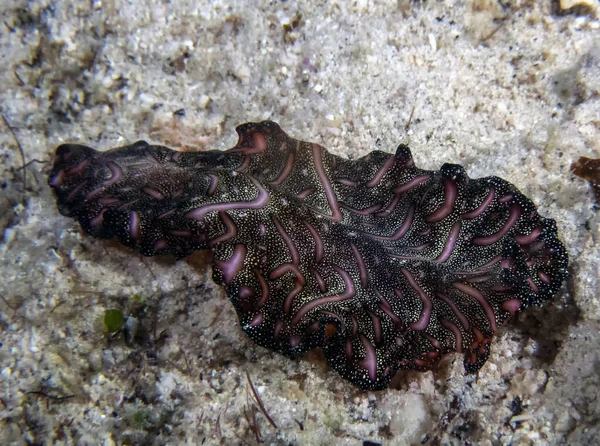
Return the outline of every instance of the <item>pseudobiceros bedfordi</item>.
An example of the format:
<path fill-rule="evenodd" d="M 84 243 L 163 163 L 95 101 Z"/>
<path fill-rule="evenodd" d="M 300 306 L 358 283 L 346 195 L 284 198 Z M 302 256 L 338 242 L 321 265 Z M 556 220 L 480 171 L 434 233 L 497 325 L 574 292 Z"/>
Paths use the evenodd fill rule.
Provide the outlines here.
<path fill-rule="evenodd" d="M 553 220 L 540 217 L 534 204 L 511 184 L 497 177 L 470 179 L 461 165 L 444 164 L 438 172 L 415 168 L 409 148 L 401 144 L 394 155 L 377 150 L 358 160 L 345 160 L 333 155 L 319 145 L 290 138 L 275 122 L 247 123 L 238 127 L 239 142 L 228 151 L 180 152 L 143 142 L 102 152 L 80 145 L 68 144 L 58 147 L 49 182 L 57 197 L 60 213 L 77 219 L 86 233 L 99 238 L 116 238 L 145 255 L 168 254 L 181 258 L 196 250 L 212 250 L 214 282 L 224 286 L 239 316 L 241 327 L 256 343 L 286 355 L 295 355 L 319 347 L 335 371 L 362 389 L 383 389 L 399 369 L 427 370 L 447 352 L 463 352 L 466 372 L 477 372 L 489 356 L 491 341 L 498 328 L 515 314 L 552 297 L 561 286 L 567 271 L 568 257 Z"/>

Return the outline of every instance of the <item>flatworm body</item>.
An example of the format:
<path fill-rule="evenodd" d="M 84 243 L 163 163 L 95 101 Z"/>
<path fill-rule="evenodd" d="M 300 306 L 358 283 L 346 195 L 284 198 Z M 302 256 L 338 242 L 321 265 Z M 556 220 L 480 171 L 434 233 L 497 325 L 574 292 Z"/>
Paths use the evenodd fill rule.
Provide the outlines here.
<path fill-rule="evenodd" d="M 258 344 L 289 356 L 320 347 L 331 366 L 342 376 L 363 389 L 384 389 L 398 369 L 428 370 L 444 353 L 463 352 L 466 372 L 477 372 L 488 358 L 491 340 L 500 326 L 517 313 L 554 296 L 565 278 L 568 260 L 565 248 L 558 238 L 555 221 L 540 217 L 534 204 L 507 181 L 494 177 L 470 180 L 461 165 L 444 164 L 438 172 L 415 168 L 409 148 L 401 144 L 394 155 L 377 150 L 355 161 L 338 158 L 318 145 L 289 138 L 277 124 L 269 121 L 238 126 L 239 143 L 230 150 L 184 153 L 141 142 L 100 153 L 86 146 L 68 144 L 58 147 L 49 182 L 57 197 L 60 213 L 77 219 L 86 233 L 102 238 L 114 237 L 145 255 L 170 254 L 180 258 L 196 250 L 212 250 L 215 282 L 224 286 L 238 314 L 242 329 Z"/>

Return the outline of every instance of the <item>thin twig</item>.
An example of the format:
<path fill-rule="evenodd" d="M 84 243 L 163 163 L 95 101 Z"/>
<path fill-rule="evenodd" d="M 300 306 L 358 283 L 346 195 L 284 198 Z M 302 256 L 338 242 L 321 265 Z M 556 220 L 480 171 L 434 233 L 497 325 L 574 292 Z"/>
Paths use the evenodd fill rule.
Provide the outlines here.
<path fill-rule="evenodd" d="M 61 401 L 76 397 L 78 395 L 74 394 L 62 396 L 59 396 L 48 394 L 42 391 L 24 391 L 20 390 L 26 394 L 31 394 L 48 398 L 58 401 Z"/>
<path fill-rule="evenodd" d="M 276 429 L 278 428 L 276 424 L 267 412 L 254 386 L 252 382 L 249 374 L 247 370 L 246 371 L 247 378 L 251 388 L 252 392 L 259 407 L 264 416 L 265 416 L 271 425 Z"/>
<path fill-rule="evenodd" d="M 415 105 L 413 104 L 411 112 L 408 120 L 405 126 L 405 131 L 408 131 L 410 127 L 413 117 L 415 110 Z"/>
<path fill-rule="evenodd" d="M 255 410 L 255 406 L 252 405 L 249 409 L 256 439 L 257 443 L 263 443 L 263 441 L 261 437 L 259 427 L 256 418 Z"/>
<path fill-rule="evenodd" d="M 25 168 L 26 162 L 24 151 L 13 129 L 10 125 L 4 114 L 0 114 L 6 126 L 9 130 L 13 137 L 19 149 L 22 161 L 22 168 Z M 24 190 L 26 190 L 26 170 L 24 170 L 23 173 L 23 182 Z"/>

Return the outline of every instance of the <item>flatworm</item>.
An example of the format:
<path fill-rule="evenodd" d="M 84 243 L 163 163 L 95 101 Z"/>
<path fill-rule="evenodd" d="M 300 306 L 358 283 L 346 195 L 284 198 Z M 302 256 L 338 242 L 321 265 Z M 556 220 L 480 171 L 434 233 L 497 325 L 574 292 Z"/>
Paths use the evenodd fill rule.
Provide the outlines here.
<path fill-rule="evenodd" d="M 180 259 L 196 250 L 212 250 L 214 282 L 224 286 L 238 314 L 242 328 L 257 344 L 291 356 L 320 347 L 331 366 L 342 376 L 363 389 L 384 389 L 399 369 L 427 370 L 448 352 L 463 352 L 466 373 L 476 373 L 489 357 L 490 344 L 499 327 L 523 309 L 551 298 L 560 288 L 567 271 L 568 257 L 553 220 L 540 217 L 534 204 L 507 181 L 496 177 L 469 179 L 462 166 L 445 163 L 438 172 L 415 168 L 409 148 L 401 144 L 394 155 L 375 150 L 359 160 L 347 160 L 334 156 L 317 144 L 296 140 L 286 135 L 276 123 L 269 121 L 238 126 L 239 143 L 230 150 L 185 153 L 142 142 L 100 153 L 83 145 L 59 145 L 48 183 L 55 192 L 60 213 L 77 219 L 86 233 L 99 238 L 116 238 L 145 255 L 171 254 Z"/>

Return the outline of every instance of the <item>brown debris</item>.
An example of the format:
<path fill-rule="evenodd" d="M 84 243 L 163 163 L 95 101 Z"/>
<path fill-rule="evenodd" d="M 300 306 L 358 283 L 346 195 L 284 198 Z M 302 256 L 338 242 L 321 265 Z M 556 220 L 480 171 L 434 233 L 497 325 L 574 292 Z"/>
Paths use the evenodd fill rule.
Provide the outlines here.
<path fill-rule="evenodd" d="M 591 187 L 594 192 L 597 203 L 600 203 L 600 159 L 593 159 L 581 156 L 579 160 L 571 165 L 571 171 L 577 176 L 590 182 Z"/>

